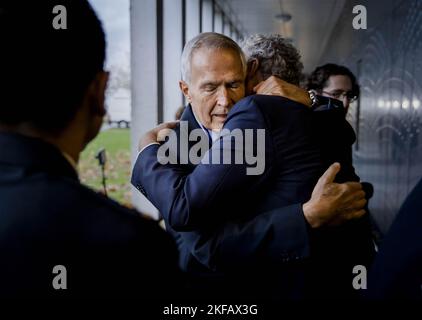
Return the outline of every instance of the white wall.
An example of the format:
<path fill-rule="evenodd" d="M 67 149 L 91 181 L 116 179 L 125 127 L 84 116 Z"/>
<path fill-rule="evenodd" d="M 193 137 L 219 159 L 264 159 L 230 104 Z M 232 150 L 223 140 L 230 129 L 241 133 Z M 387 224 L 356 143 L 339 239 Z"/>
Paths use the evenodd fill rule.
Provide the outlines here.
<path fill-rule="evenodd" d="M 179 89 L 180 71 L 180 56 L 183 49 L 182 38 L 182 0 L 164 0 L 163 4 L 163 85 L 164 121 L 174 121 L 176 110 L 183 104 L 182 94 Z"/>
<path fill-rule="evenodd" d="M 157 82 L 157 50 L 156 41 L 157 37 L 156 28 L 156 0 L 145 0 L 141 1 L 133 0 L 131 2 L 131 73 L 132 95 L 131 155 L 133 164 L 138 152 L 138 145 L 139 139 L 144 132 L 156 126 L 157 122 L 157 95 L 158 91 Z M 137 209 L 146 214 L 156 217 L 158 212 L 143 195 L 133 187 L 133 204 Z"/>
<path fill-rule="evenodd" d="M 200 0 L 187 0 L 186 3 L 186 31 L 185 35 L 186 39 L 186 42 L 193 38 L 194 37 L 199 34 L 200 30 L 200 24 L 199 26 L 200 18 L 199 20 L 200 4 Z"/>
<path fill-rule="evenodd" d="M 213 10 L 212 5 L 212 1 L 210 0 L 203 0 L 202 3 L 202 32 L 210 32 L 214 31 L 212 29 L 213 20 L 212 11 Z"/>
<path fill-rule="evenodd" d="M 223 19 L 221 11 L 220 11 L 216 9 L 215 11 L 214 22 L 214 32 L 221 33 L 223 33 Z"/>

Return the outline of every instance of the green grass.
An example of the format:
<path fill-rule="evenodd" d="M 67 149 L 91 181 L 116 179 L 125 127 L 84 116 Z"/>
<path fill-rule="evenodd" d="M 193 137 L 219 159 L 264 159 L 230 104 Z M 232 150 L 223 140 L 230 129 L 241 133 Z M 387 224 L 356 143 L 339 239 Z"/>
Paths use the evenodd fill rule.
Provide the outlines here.
<path fill-rule="evenodd" d="M 107 161 L 105 171 L 108 196 L 127 206 L 131 207 L 131 199 L 130 176 L 131 169 L 130 154 L 130 134 L 129 129 L 109 129 L 100 133 L 86 148 L 81 155 L 79 163 L 79 175 L 82 183 L 101 193 L 103 191 L 101 170 L 98 161 L 95 157 L 97 153 L 100 149 L 105 148 Z"/>

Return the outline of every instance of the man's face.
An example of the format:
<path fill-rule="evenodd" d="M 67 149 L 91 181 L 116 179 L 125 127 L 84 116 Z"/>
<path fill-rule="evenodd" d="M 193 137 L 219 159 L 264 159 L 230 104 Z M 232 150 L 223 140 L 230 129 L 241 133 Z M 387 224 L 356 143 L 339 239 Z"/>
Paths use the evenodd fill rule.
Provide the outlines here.
<path fill-rule="evenodd" d="M 350 96 L 352 89 L 352 84 L 351 80 L 348 76 L 344 75 L 334 75 L 330 76 L 327 82 L 327 86 L 323 88 L 323 92 L 321 94 L 325 96 L 331 97 L 342 101 L 347 112 L 351 101 Z"/>
<path fill-rule="evenodd" d="M 237 101 L 244 97 L 245 93 L 245 88 L 244 83 L 245 77 L 241 61 L 239 56 L 234 50 L 224 49 L 211 49 L 201 48 L 194 52 L 191 61 L 191 68 L 190 83 L 188 84 L 182 81 L 180 85 L 185 96 L 191 105 L 196 116 L 205 128 L 213 130 L 220 130 L 223 126 L 229 111 Z"/>

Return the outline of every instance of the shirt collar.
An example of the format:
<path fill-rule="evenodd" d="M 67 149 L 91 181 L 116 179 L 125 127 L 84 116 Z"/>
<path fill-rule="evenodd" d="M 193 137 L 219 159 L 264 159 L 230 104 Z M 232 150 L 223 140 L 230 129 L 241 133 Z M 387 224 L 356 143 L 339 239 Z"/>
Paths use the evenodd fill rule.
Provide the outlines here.
<path fill-rule="evenodd" d="M 208 132 L 211 138 L 213 144 L 216 140 L 218 140 L 220 136 L 220 132 L 214 131 L 212 130 L 208 130 Z"/>
<path fill-rule="evenodd" d="M 217 140 L 218 140 L 220 136 L 220 132 L 215 131 L 205 128 L 201 122 L 198 119 L 192 107 L 192 112 L 196 121 L 198 124 L 202 129 L 208 136 L 212 142 L 213 143 Z"/>

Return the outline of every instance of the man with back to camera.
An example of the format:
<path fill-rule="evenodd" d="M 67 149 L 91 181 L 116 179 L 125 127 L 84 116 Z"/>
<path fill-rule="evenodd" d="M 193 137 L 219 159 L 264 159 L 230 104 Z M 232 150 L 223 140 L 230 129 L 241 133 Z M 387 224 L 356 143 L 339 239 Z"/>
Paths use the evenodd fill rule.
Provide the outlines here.
<path fill-rule="evenodd" d="M 104 94 L 109 74 L 103 70 L 105 55 L 105 38 L 101 24 L 88 2 L 84 0 L 23 1 L 0 4 L 0 28 L 2 47 L 0 51 L 2 103 L 0 109 L 0 251 L 2 258 L 0 266 L 0 297 L 53 298 L 107 298 L 118 297 L 152 299 L 168 297 L 178 274 L 176 249 L 170 237 L 154 222 L 141 218 L 138 212 L 127 209 L 80 184 L 76 167 L 81 150 L 98 134 L 105 113 Z M 55 30 L 52 25 L 55 5 L 64 5 L 67 10 L 67 30 Z M 44 81 L 38 81 L 39 74 L 44 74 Z"/>
<path fill-rule="evenodd" d="M 232 277 L 240 273 L 249 280 L 255 267 L 260 266 L 255 271 L 267 269 L 268 274 L 274 275 L 274 269 L 294 269 L 286 273 L 294 277 L 297 270 L 302 271 L 300 263 L 309 256 L 308 227 L 319 227 L 338 218 L 340 222 L 358 217 L 363 214 L 364 201 L 360 185 L 351 183 L 341 185 L 330 182 L 338 169 L 334 166 L 326 173 L 315 188 L 311 200 L 304 205 L 297 203 L 272 203 L 264 202 L 259 214 L 252 213 L 248 205 L 243 206 L 236 200 L 238 195 L 231 193 L 230 182 L 223 181 L 220 186 L 227 187 L 227 193 L 218 190 L 219 198 L 208 197 L 207 191 L 201 199 L 204 189 L 194 183 L 187 185 L 185 178 L 181 177 L 179 167 L 178 172 L 158 164 L 157 159 L 158 145 L 151 146 L 147 144 L 156 142 L 157 130 L 166 126 L 163 125 L 144 136 L 140 144 L 141 152 L 135 165 L 132 181 L 162 212 L 170 231 L 174 232 L 173 228 L 191 232 L 179 232 L 177 236 L 181 253 L 181 264 L 184 269 L 202 276 L 199 281 L 204 281 L 204 275 L 209 277 L 211 286 L 213 281 L 218 280 L 219 272 L 227 272 Z M 205 135 L 213 136 L 211 129 L 220 129 L 226 120 L 229 109 L 244 95 L 244 64 L 242 64 L 242 52 L 232 40 L 217 34 L 202 34 L 193 39 L 186 45 L 182 58 L 182 70 L 189 70 L 190 75 L 183 73 L 182 90 L 190 103 L 181 120 L 188 120 L 190 131 L 202 127 Z M 201 227 L 191 229 L 182 223 L 188 220 L 176 216 L 190 205 L 191 194 L 199 196 L 201 200 L 223 204 L 229 208 L 212 207 L 208 220 L 204 211 L 198 211 L 197 223 L 202 218 L 207 219 Z M 295 288 L 303 275 L 294 280 L 285 278 L 272 284 L 265 282 L 264 289 L 269 288 L 273 297 L 302 297 L 301 288 Z M 203 186 L 212 186 L 221 178 L 219 174 L 212 176 L 203 174 L 200 178 Z M 286 108 L 307 110 L 305 106 L 284 101 Z M 216 223 L 215 219 L 228 217 L 224 223 Z M 252 114 L 249 124 L 260 121 Z M 225 281 L 231 286 L 242 285 L 237 282 Z M 181 224 L 168 215 L 172 211 L 175 219 L 181 218 Z M 195 167 L 189 163 L 186 170 L 192 172 Z M 339 197 L 338 187 L 343 188 L 343 197 Z M 337 206 L 344 209 L 350 206 L 349 210 L 334 210 Z M 234 206 L 230 205 L 229 199 L 233 195 Z M 242 180 L 243 185 L 248 185 L 246 180 Z M 242 272 L 243 266 L 248 272 Z M 191 59 L 190 65 L 185 63 Z M 167 188 L 171 184 L 175 188 Z"/>

